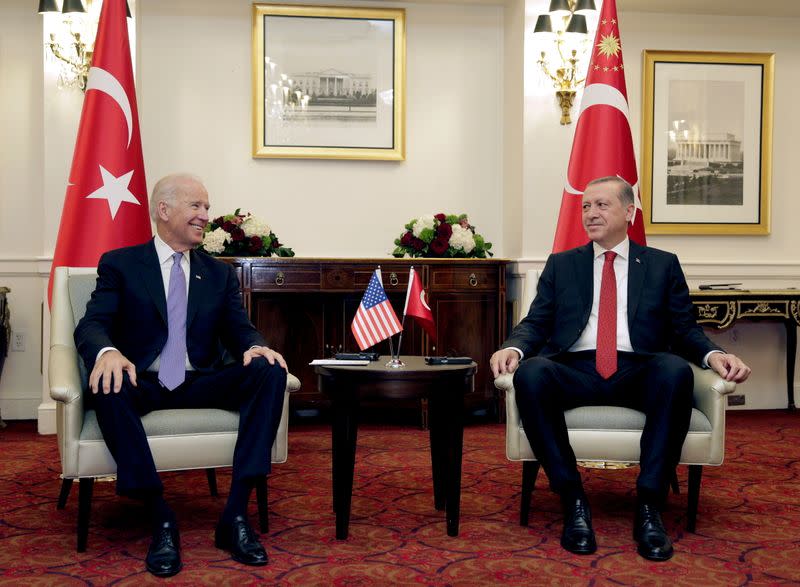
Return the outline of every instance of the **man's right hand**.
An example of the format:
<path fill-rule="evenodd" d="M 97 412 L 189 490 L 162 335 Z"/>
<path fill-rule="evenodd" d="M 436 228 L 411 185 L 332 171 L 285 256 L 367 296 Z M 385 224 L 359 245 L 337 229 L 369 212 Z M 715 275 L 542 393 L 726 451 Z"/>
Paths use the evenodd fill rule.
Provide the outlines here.
<path fill-rule="evenodd" d="M 514 349 L 502 349 L 495 352 L 490 359 L 490 367 L 494 377 L 497 378 L 500 374 L 513 373 L 517 368 L 519 363 L 520 357 L 519 353 Z"/>
<path fill-rule="evenodd" d="M 102 389 L 103 394 L 109 394 L 112 390 L 112 381 L 113 383 L 113 392 L 118 393 L 121 388 L 123 376 L 123 371 L 127 372 L 132 385 L 137 386 L 135 365 L 117 350 L 108 350 L 102 354 L 96 362 L 89 378 L 89 383 L 92 393 L 96 394 Z"/>

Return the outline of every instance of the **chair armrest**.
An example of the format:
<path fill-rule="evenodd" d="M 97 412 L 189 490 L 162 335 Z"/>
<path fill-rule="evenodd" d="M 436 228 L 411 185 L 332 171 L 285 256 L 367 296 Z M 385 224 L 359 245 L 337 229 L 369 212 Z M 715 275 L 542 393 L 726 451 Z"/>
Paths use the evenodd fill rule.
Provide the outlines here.
<path fill-rule="evenodd" d="M 722 379 L 716 372 L 711 369 L 704 369 L 693 364 L 690 365 L 694 375 L 694 399 L 695 407 L 706 415 L 711 422 L 713 427 L 715 422 L 713 416 L 717 410 L 717 406 L 723 403 L 724 396 L 733 392 L 736 388 L 736 384 Z"/>
<path fill-rule="evenodd" d="M 54 345 L 50 348 L 48 374 L 51 399 L 67 404 L 82 400 L 82 389 L 78 364 L 78 356 L 75 348 L 62 345 Z"/>
<path fill-rule="evenodd" d="M 292 374 L 287 372 L 287 377 L 286 392 L 295 392 L 299 390 L 301 385 L 299 379 Z"/>

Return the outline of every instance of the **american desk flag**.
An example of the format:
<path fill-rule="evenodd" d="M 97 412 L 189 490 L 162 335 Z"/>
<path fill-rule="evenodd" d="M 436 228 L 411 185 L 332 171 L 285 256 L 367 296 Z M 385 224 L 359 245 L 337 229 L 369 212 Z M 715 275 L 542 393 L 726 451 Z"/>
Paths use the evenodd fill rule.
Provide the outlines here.
<path fill-rule="evenodd" d="M 351 325 L 351 329 L 359 346 L 362 351 L 387 338 L 402 331 L 402 327 L 385 293 L 382 283 L 381 270 L 377 269 L 373 274 Z"/>

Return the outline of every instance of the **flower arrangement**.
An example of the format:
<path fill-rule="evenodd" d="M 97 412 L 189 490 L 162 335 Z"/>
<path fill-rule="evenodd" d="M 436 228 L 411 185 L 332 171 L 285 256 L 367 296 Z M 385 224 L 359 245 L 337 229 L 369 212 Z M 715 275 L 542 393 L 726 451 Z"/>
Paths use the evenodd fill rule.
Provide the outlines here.
<path fill-rule="evenodd" d="M 293 257 L 294 253 L 292 249 L 282 245 L 269 226 L 265 222 L 249 213 L 242 214 L 239 208 L 234 213 L 218 217 L 210 221 L 205 227 L 202 244 L 198 248 L 214 256 L 266 256 Z"/>
<path fill-rule="evenodd" d="M 475 231 L 475 227 L 470 224 L 466 214 L 458 215 L 446 215 L 441 213 L 436 215 L 428 214 L 412 220 L 405 226 L 405 231 L 393 243 L 397 246 L 392 253 L 394 257 L 402 257 L 406 255 L 413 257 L 448 257 L 461 258 L 470 257 L 485 258 L 494 254 L 490 251 L 492 243 L 486 242 L 482 236 Z"/>

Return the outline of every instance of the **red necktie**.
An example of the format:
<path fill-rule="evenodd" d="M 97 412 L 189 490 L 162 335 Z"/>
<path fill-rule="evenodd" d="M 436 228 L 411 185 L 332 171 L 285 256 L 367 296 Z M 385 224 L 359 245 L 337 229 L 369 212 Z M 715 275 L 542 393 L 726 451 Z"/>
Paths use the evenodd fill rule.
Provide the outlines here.
<path fill-rule="evenodd" d="M 600 290 L 599 309 L 596 352 L 596 370 L 606 380 L 617 371 L 617 303 L 616 278 L 613 264 L 617 253 L 606 250 Z"/>

